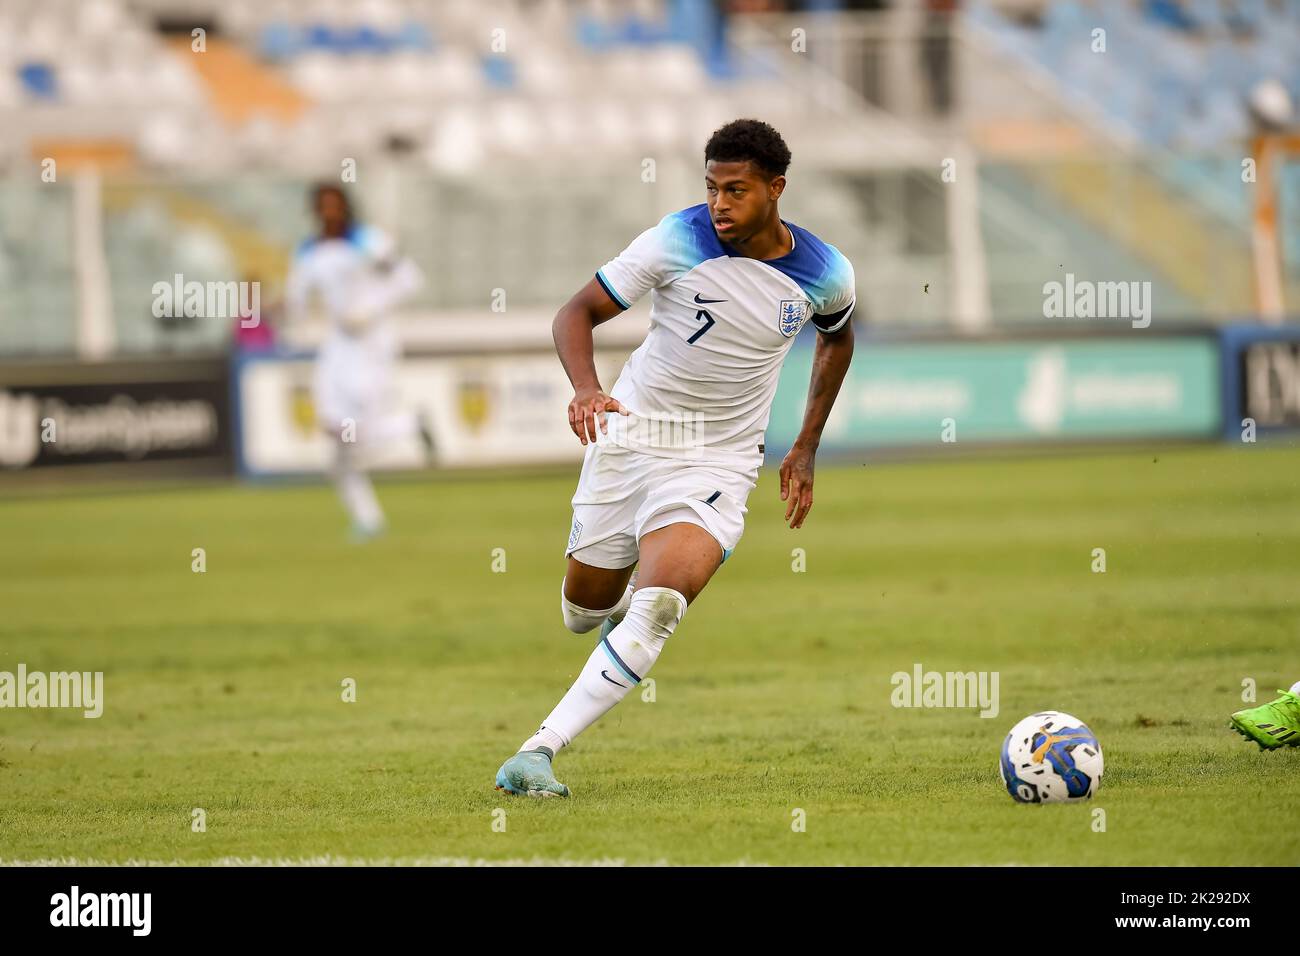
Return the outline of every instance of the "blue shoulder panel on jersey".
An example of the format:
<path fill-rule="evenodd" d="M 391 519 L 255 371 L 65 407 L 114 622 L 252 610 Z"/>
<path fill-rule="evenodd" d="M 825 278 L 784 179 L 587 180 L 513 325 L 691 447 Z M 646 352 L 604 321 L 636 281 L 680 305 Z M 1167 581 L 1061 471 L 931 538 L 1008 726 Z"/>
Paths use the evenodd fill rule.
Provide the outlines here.
<path fill-rule="evenodd" d="M 371 247 L 375 244 L 375 233 L 373 228 L 353 222 L 345 233 L 343 238 L 351 244 L 363 251 L 371 251 Z"/>
<path fill-rule="evenodd" d="M 800 285 L 813 303 L 815 312 L 822 312 L 826 303 L 835 299 L 850 281 L 851 269 L 847 260 L 839 251 L 810 232 L 794 224 L 786 222 L 796 241 L 794 250 L 787 256 L 769 263 L 786 274 Z"/>
<path fill-rule="evenodd" d="M 350 224 L 347 230 L 341 238 L 359 248 L 364 248 L 364 240 L 366 236 L 365 227 L 355 223 Z M 311 250 L 323 237 L 316 235 L 305 237 L 299 244 L 295 251 L 295 256 L 302 256 Z"/>
<path fill-rule="evenodd" d="M 802 288 L 812 302 L 815 312 L 819 312 L 848 281 L 849 265 L 846 258 L 837 250 L 807 230 L 782 219 L 790 229 L 795 241 L 794 247 L 790 253 L 777 259 L 758 261 L 788 276 Z M 663 223 L 673 226 L 672 236 L 693 261 L 686 266 L 687 270 L 704 261 L 725 256 L 740 257 L 739 253 L 720 239 L 713 226 L 707 204 L 699 204 L 666 216 Z"/>
<path fill-rule="evenodd" d="M 721 242 L 713 226 L 707 204 L 699 204 L 671 214 L 664 219 L 664 224 L 671 226 L 671 236 L 694 261 L 687 268 L 692 268 L 701 262 L 721 257 L 739 255 Z"/>

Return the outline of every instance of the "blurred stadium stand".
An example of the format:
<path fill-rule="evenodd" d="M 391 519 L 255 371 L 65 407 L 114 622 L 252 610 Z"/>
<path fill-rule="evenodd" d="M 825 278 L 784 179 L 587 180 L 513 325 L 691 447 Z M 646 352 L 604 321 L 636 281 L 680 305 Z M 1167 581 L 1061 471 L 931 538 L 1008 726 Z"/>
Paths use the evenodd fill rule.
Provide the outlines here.
<path fill-rule="evenodd" d="M 1300 2 L 1080 2 L 710 3 L 699 0 L 447 0 L 432 5 L 402 0 L 6 0 L 0 11 L 0 353 L 18 356 L 82 352 L 166 353 L 225 349 L 231 330 L 209 321 L 156 320 L 149 310 L 152 284 L 178 273 L 199 281 L 260 278 L 273 299 L 296 241 L 307 231 L 306 185 L 355 160 L 362 214 L 395 233 L 429 275 L 423 294 L 405 318 L 409 327 L 485 311 L 494 289 L 505 288 L 514 321 L 542 323 L 590 272 L 664 212 L 702 200 L 699 153 L 709 132 L 734 116 L 758 115 L 782 129 L 796 152 L 784 215 L 811 224 L 856 262 L 864 315 L 877 324 L 970 328 L 1042 321 L 1043 282 L 1064 272 L 1150 280 L 1169 320 L 1225 320 L 1258 311 L 1252 261 L 1253 192 L 1242 188 L 1241 161 L 1256 133 L 1292 129 L 1300 76 Z M 1277 202 L 1285 302 L 1300 303 L 1300 162 L 1280 164 Z M 96 315 L 111 316 L 111 334 L 94 339 Z M 1093 29 L 1106 30 L 1106 53 L 1089 49 Z M 56 181 L 39 179 L 44 158 L 57 162 Z M 643 182 L 644 160 L 654 159 L 654 181 Z M 950 161 L 955 183 L 937 174 Z"/>

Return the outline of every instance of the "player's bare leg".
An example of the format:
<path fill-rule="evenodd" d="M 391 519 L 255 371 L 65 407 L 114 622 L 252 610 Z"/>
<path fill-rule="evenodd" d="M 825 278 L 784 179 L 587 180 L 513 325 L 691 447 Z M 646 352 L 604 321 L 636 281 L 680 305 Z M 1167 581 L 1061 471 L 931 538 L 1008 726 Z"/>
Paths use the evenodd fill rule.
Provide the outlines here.
<path fill-rule="evenodd" d="M 623 619 L 602 638 L 577 679 L 538 730 L 497 772 L 497 789 L 533 796 L 569 796 L 568 788 L 553 777 L 552 762 L 556 753 L 625 697 L 646 676 L 687 609 L 723 561 L 723 549 L 707 531 L 690 523 L 674 523 L 641 536 L 639 574 Z M 603 575 L 577 561 L 570 564 L 582 584 L 590 585 L 589 596 L 609 599 L 629 569 Z"/>
<path fill-rule="evenodd" d="M 680 522 L 656 530 L 642 536 L 639 541 L 640 559 L 637 588 L 669 588 L 681 594 L 688 604 L 693 602 L 722 563 L 723 551 L 717 540 L 705 529 L 695 524 Z"/>
<path fill-rule="evenodd" d="M 622 598 L 635 565 L 619 569 L 601 568 L 586 564 L 571 556 L 568 560 L 564 583 L 563 592 L 565 599 L 583 608 L 612 608 Z"/>

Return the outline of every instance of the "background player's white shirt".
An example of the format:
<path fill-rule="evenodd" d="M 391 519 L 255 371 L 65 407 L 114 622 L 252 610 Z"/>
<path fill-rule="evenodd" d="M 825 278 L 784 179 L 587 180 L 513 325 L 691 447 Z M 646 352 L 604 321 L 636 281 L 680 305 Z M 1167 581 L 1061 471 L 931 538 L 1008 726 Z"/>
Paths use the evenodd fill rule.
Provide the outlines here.
<path fill-rule="evenodd" d="M 783 360 L 798 332 L 809 318 L 822 333 L 838 332 L 850 319 L 855 302 L 854 274 L 850 263 L 837 249 L 787 221 L 795 245 L 789 254 L 771 261 L 741 256 L 719 239 L 704 203 L 669 215 L 636 238 L 625 251 L 598 270 L 597 279 L 616 302 L 626 308 L 650 291 L 651 325 L 646 339 L 630 358 L 610 393 L 631 412 L 631 418 L 609 414 L 610 442 L 654 454 L 754 466 L 758 460 Z"/>
<path fill-rule="evenodd" d="M 418 289 L 422 282 L 421 272 L 410 260 L 398 255 L 393 241 L 381 230 L 369 226 L 353 225 L 342 238 L 311 238 L 302 243 L 295 254 L 286 288 L 286 304 L 291 321 L 302 317 L 312 293 L 318 294 L 329 319 L 332 333 L 360 334 L 378 332 L 385 323 L 387 311 Z"/>
<path fill-rule="evenodd" d="M 305 241 L 297 251 L 286 288 L 286 305 L 290 321 L 300 321 L 313 294 L 318 294 L 331 326 L 319 348 L 313 378 L 313 396 L 317 418 L 332 433 L 349 420 L 359 425 L 359 434 L 368 441 L 385 431 L 384 422 L 393 402 L 393 366 L 401 350 L 397 335 L 387 318 L 389 310 L 421 286 L 423 276 L 413 262 L 398 255 L 391 240 L 381 230 L 356 225 L 343 238 L 315 238 Z"/>

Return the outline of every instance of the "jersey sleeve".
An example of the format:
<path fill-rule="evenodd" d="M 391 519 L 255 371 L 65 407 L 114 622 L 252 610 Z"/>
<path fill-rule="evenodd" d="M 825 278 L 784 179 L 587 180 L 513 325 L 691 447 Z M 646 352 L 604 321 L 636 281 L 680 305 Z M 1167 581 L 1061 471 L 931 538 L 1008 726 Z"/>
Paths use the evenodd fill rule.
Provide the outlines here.
<path fill-rule="evenodd" d="M 623 309 L 629 308 L 649 291 L 664 284 L 671 278 L 672 270 L 665 223 L 661 222 L 641 233 L 620 254 L 597 270 L 595 277 L 611 298 Z"/>
<path fill-rule="evenodd" d="M 856 293 L 854 272 L 849 260 L 836 250 L 828 267 L 823 286 L 824 291 L 812 317 L 812 323 L 819 332 L 830 334 L 841 330 L 851 319 L 856 303 Z"/>

